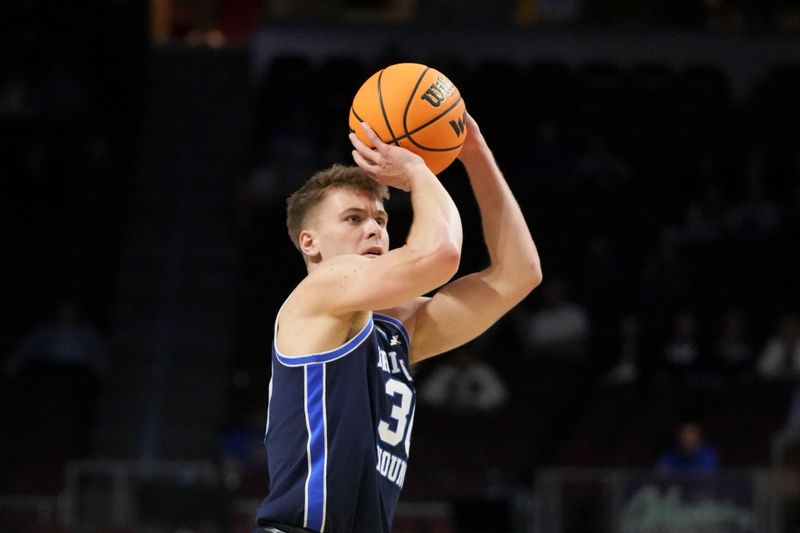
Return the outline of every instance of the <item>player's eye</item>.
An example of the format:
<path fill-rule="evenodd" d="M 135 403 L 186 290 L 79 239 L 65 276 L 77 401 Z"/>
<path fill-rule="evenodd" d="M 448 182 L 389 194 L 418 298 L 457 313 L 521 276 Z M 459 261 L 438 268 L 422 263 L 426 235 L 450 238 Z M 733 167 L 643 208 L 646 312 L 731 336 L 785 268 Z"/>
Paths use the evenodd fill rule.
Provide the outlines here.
<path fill-rule="evenodd" d="M 376 220 L 376 222 L 379 226 L 384 227 L 386 226 L 386 219 L 382 217 L 378 217 L 374 220 Z"/>
<path fill-rule="evenodd" d="M 349 222 L 353 223 L 357 223 L 361 221 L 361 217 L 359 215 L 353 214 L 351 215 L 349 215 L 346 220 Z"/>

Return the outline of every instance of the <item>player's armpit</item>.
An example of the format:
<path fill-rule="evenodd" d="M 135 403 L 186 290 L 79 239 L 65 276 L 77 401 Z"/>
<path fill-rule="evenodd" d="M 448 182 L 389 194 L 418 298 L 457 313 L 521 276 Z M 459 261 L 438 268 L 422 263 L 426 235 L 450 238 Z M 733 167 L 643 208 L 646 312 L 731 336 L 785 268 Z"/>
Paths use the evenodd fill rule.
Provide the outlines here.
<path fill-rule="evenodd" d="M 515 284 L 509 284 L 500 276 L 490 270 L 485 270 L 456 279 L 442 288 L 428 301 L 419 307 L 416 313 L 414 340 L 410 357 L 412 363 L 443 353 L 468 342 L 483 333 L 523 299 L 530 291 Z"/>

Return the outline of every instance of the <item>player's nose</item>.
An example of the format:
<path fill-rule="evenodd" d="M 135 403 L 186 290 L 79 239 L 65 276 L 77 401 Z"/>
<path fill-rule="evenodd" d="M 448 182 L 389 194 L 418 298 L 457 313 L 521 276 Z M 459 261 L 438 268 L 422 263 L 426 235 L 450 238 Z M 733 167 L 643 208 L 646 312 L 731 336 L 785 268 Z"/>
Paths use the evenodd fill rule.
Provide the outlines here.
<path fill-rule="evenodd" d="M 366 225 L 367 234 L 368 238 L 380 238 L 382 234 L 383 228 L 375 219 L 369 219 Z"/>

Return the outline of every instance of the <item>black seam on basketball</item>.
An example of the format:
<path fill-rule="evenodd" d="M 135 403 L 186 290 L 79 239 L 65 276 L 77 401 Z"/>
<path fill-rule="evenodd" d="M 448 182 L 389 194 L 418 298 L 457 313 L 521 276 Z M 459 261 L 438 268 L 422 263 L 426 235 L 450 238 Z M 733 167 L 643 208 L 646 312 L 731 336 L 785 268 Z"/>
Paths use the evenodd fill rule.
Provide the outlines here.
<path fill-rule="evenodd" d="M 405 139 L 409 139 L 414 145 L 420 148 L 424 149 L 428 151 L 447 151 L 458 148 L 463 145 L 463 142 L 457 145 L 451 147 L 439 148 L 426 147 L 417 143 L 411 139 L 410 134 L 401 136 L 385 142 L 388 144 L 397 144 L 397 142 Z M 422 128 L 416 128 L 412 133 L 412 134 L 417 132 Z"/>
<path fill-rule="evenodd" d="M 456 150 L 463 146 L 463 142 L 457 145 L 451 147 L 441 148 L 425 147 L 427 146 L 420 145 L 414 142 L 413 139 L 409 138 L 410 141 L 416 148 L 430 152 L 446 152 Z"/>
<path fill-rule="evenodd" d="M 463 144 L 463 142 L 453 147 L 441 148 L 432 148 L 421 145 L 409 137 L 411 135 L 417 132 L 440 117 L 436 117 L 433 121 L 427 123 L 417 128 L 410 133 L 384 142 L 387 144 L 396 144 L 400 141 L 407 138 L 417 147 L 429 151 L 449 151 L 460 148 Z M 359 122 L 363 122 L 363 120 L 352 106 L 350 110 Z M 351 131 L 355 131 L 351 129 Z"/>
<path fill-rule="evenodd" d="M 364 121 L 355 110 L 354 107 L 351 107 L 351 111 L 359 123 L 360 123 Z M 394 142 L 394 140 L 390 141 L 388 141 L 387 144 Z M 355 130 L 350 129 L 351 132 L 355 133 Z M 375 133 L 376 133 L 380 139 L 380 134 L 379 136 L 376 131 Z"/>
<path fill-rule="evenodd" d="M 393 142 L 397 144 L 396 138 L 386 113 L 382 96 L 381 81 L 385 69 L 380 71 L 377 82 L 378 97 L 381 111 L 384 120 L 389 132 L 390 138 L 394 139 L 388 143 L 390 144 Z"/>
<path fill-rule="evenodd" d="M 418 143 L 413 140 L 412 135 L 440 119 L 440 118 L 448 113 L 461 102 L 463 98 L 461 96 L 448 108 L 438 115 L 434 117 L 427 122 L 414 129 L 413 131 L 407 133 L 404 137 L 417 147 L 423 149 L 430 151 L 448 151 L 460 147 L 463 143 L 463 142 L 453 147 L 447 148 L 433 148 L 427 147 Z"/>
<path fill-rule="evenodd" d="M 410 107 L 413 100 L 424 76 L 430 69 L 430 67 L 425 67 L 419 76 L 415 84 L 407 101 L 403 114 L 403 131 L 405 132 L 404 137 L 409 136 L 411 133 L 408 132 L 407 122 L 407 118 Z"/>
<path fill-rule="evenodd" d="M 355 117 L 359 122 L 359 123 L 364 121 L 363 120 L 355 110 L 354 107 L 351 107 L 351 111 Z"/>

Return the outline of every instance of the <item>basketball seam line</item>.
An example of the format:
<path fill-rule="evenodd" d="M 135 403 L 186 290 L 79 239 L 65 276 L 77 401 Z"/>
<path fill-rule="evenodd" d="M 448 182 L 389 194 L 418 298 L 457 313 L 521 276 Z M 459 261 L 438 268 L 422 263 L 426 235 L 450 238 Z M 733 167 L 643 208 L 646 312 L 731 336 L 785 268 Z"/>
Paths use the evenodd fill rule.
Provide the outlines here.
<path fill-rule="evenodd" d="M 445 115 L 461 102 L 462 98 L 459 90 L 459 96 L 458 100 L 440 114 L 418 127 L 414 131 L 408 132 L 407 119 L 409 110 L 412 102 L 426 73 L 430 70 L 430 67 L 425 67 L 417 81 L 406 104 L 403 116 L 403 128 L 406 133 L 403 137 L 407 137 L 410 142 L 415 146 L 426 151 L 441 152 L 451 151 L 457 149 L 463 145 L 463 142 L 453 147 L 443 148 L 433 148 L 427 147 L 418 143 L 413 139 L 412 135 L 417 132 L 438 120 Z"/>
<path fill-rule="evenodd" d="M 463 141 L 459 144 L 452 147 L 444 148 L 433 148 L 427 147 L 416 142 L 412 137 L 413 134 L 423 129 L 429 125 L 435 122 L 448 113 L 462 101 L 463 97 L 460 96 L 451 106 L 435 117 L 434 117 L 427 122 L 421 125 L 402 137 L 407 137 L 411 143 L 420 148 L 430 151 L 448 151 L 456 149 L 463 145 Z"/>
<path fill-rule="evenodd" d="M 383 141 L 387 144 L 398 144 L 398 141 L 408 138 L 415 146 L 428 151 L 449 151 L 454 150 L 462 146 L 463 142 L 452 147 L 444 148 L 437 148 L 427 147 L 416 142 L 411 137 L 411 136 L 434 122 L 446 114 L 464 98 L 459 96 L 459 99 L 447 109 L 444 112 L 418 127 L 412 131 L 398 137 L 394 137 L 387 141 Z M 359 122 L 363 122 L 363 120 L 355 110 L 354 106 L 351 106 L 351 111 Z"/>
<path fill-rule="evenodd" d="M 405 131 L 407 135 L 409 135 L 407 123 L 408 113 L 412 102 L 416 94 L 421 82 L 425 75 L 430 69 L 429 67 L 425 67 L 419 76 L 413 88 L 405 106 L 403 114 L 403 131 Z"/>
<path fill-rule="evenodd" d="M 379 72 L 377 83 L 378 97 L 382 115 L 385 123 L 388 129 L 391 136 L 394 140 L 394 144 L 399 146 L 385 110 L 385 108 L 382 96 L 381 83 L 383 74 L 385 69 L 384 69 Z"/>

